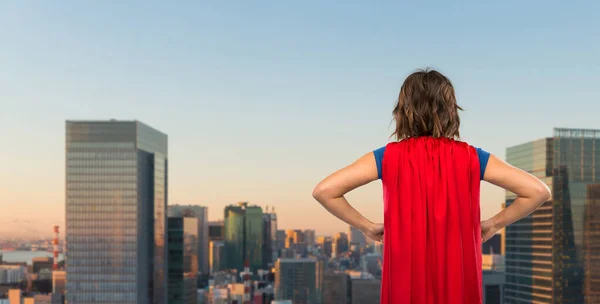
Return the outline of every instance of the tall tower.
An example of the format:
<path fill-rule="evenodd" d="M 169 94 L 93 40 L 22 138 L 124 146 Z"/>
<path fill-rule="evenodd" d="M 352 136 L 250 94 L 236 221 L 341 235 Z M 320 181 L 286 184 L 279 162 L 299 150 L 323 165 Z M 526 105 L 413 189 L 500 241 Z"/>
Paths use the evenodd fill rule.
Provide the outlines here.
<path fill-rule="evenodd" d="M 165 240 L 167 232 L 166 214 L 168 175 L 168 139 L 166 135 L 138 121 L 66 121 L 66 243 L 67 303 L 167 303 L 167 268 Z"/>
<path fill-rule="evenodd" d="M 530 173 L 544 181 L 552 190 L 551 200 L 545 203 L 531 215 L 505 228 L 506 282 L 504 293 L 506 301 L 512 303 L 562 303 L 569 304 L 582 303 L 589 304 L 598 302 L 600 298 L 600 281 L 594 273 L 600 263 L 600 240 L 596 235 L 599 221 L 594 214 L 598 209 L 596 185 L 600 183 L 600 130 L 570 129 L 555 129 L 553 137 L 538 140 L 507 148 L 507 162 Z M 510 207 L 516 197 L 513 193 L 506 192 L 506 207 Z"/>
<path fill-rule="evenodd" d="M 54 229 L 53 248 L 53 270 L 58 270 L 58 266 L 59 246 L 59 226 L 57 225 L 55 225 L 53 231 Z"/>
<path fill-rule="evenodd" d="M 248 260 L 251 271 L 255 271 L 262 267 L 263 225 L 263 212 L 261 207 L 257 206 L 252 206 L 245 202 L 240 202 L 237 206 L 233 205 L 227 206 L 224 211 L 224 227 L 226 263 L 228 269 L 236 269 L 241 272 L 244 267 L 244 262 Z"/>

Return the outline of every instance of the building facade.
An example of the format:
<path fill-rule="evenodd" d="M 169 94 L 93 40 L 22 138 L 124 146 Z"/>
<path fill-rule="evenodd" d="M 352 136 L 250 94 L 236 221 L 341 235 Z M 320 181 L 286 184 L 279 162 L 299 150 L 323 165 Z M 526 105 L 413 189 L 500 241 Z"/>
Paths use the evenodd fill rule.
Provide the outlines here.
<path fill-rule="evenodd" d="M 168 304 L 197 304 L 197 299 L 198 250 L 198 219 L 194 217 L 168 217 Z"/>
<path fill-rule="evenodd" d="M 245 202 L 241 202 L 237 206 L 233 205 L 227 206 L 224 211 L 224 223 L 225 245 L 226 265 L 228 269 L 236 269 L 241 272 L 244 268 L 245 261 L 248 261 L 250 267 L 252 272 L 256 272 L 256 270 L 261 269 L 263 261 L 262 257 L 263 233 L 263 212 L 261 207 L 257 206 L 251 206 Z"/>
<path fill-rule="evenodd" d="M 67 301 L 71 303 L 165 303 L 167 295 L 166 264 L 166 249 L 165 242 L 167 231 L 166 214 L 168 175 L 168 140 L 166 135 L 138 121 L 66 121 L 66 245 Z"/>
<path fill-rule="evenodd" d="M 323 300 L 323 303 L 332 304 L 351 304 L 351 281 L 349 275 L 343 272 L 326 272 L 324 275 Z"/>
<path fill-rule="evenodd" d="M 305 258 L 301 259 L 278 259 L 275 264 L 276 271 L 275 274 L 275 300 L 290 300 L 295 304 L 321 304 L 320 298 L 319 281 L 323 281 L 323 273 L 319 268 L 317 260 L 312 258 Z"/>
<path fill-rule="evenodd" d="M 351 288 L 352 299 L 351 304 L 373 303 L 380 303 L 380 297 L 381 281 L 374 279 L 362 279 L 358 278 L 356 279 L 352 279 Z"/>
<path fill-rule="evenodd" d="M 262 266 L 263 269 L 267 269 L 274 264 L 273 263 L 277 258 L 278 254 L 277 245 L 277 217 L 274 211 L 269 211 L 268 206 L 263 216 L 263 236 L 262 257 L 263 261 Z"/>
<path fill-rule="evenodd" d="M 209 261 L 210 273 L 212 274 L 226 269 L 226 262 L 225 245 L 224 241 L 211 240 L 209 246 Z"/>
<path fill-rule="evenodd" d="M 349 240 L 350 246 L 352 245 L 356 245 L 360 248 L 364 248 L 365 247 L 367 243 L 365 235 L 358 229 L 352 226 L 349 226 Z"/>
<path fill-rule="evenodd" d="M 196 205 L 168 205 L 169 216 L 177 217 L 181 216 L 186 217 L 195 217 L 198 221 L 198 251 L 197 255 L 198 259 L 198 270 L 206 275 L 209 271 L 209 261 L 208 263 L 209 255 L 209 230 L 208 211 L 208 207 Z"/>
<path fill-rule="evenodd" d="M 208 225 L 209 233 L 209 241 L 223 241 L 224 239 L 224 222 L 222 221 L 210 221 Z"/>
<path fill-rule="evenodd" d="M 505 231 L 506 273 L 506 284 L 504 290 L 504 303 L 599 303 L 600 287 L 597 269 L 600 262 L 600 240 L 598 236 L 597 199 L 596 185 L 600 183 L 600 130 L 572 129 L 555 129 L 553 137 L 538 140 L 512 147 L 507 149 L 507 162 L 532 174 L 544 181 L 552 190 L 551 200 L 545 203 L 531 215 L 507 227 Z M 510 206 L 516 198 L 514 194 L 506 193 L 506 207 Z"/>

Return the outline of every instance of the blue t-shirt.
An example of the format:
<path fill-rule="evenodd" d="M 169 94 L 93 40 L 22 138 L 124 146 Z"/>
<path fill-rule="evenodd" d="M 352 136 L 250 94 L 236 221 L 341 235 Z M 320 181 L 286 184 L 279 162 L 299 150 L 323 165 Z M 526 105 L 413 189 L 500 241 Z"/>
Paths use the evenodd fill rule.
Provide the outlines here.
<path fill-rule="evenodd" d="M 480 164 L 480 179 L 483 180 L 484 175 L 490 155 L 491 154 L 485 151 L 480 148 L 476 148 L 477 153 Z M 382 163 L 385 150 L 386 146 L 385 146 L 373 151 L 375 157 L 378 173 L 378 178 L 381 179 L 382 175 Z"/>

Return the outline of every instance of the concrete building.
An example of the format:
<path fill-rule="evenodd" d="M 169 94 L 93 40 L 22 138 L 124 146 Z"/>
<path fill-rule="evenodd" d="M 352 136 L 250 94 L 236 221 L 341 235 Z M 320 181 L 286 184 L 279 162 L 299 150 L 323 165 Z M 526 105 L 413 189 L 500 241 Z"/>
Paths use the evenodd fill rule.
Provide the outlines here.
<path fill-rule="evenodd" d="M 66 121 L 66 257 L 67 289 L 66 296 L 69 303 L 118 303 L 163 304 L 167 299 L 167 250 L 165 245 L 167 229 L 168 139 L 166 135 L 138 121 Z"/>

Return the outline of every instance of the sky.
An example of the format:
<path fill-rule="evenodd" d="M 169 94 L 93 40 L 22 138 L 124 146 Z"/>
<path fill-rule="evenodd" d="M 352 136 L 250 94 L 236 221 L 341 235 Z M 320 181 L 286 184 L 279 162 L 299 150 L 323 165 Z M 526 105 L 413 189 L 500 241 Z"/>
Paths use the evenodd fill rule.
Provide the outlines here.
<path fill-rule="evenodd" d="M 20 233 L 50 235 L 54 223 L 64 226 L 65 200 L 65 119 L 137 119 L 169 135 L 169 204 L 198 204 L 208 206 L 210 220 L 222 219 L 224 205 L 245 201 L 262 206 L 275 206 L 281 229 L 315 229 L 322 235 L 348 230 L 347 226 L 327 213 L 311 196 L 312 188 L 325 176 L 388 142 L 392 129 L 391 113 L 403 80 L 415 69 L 429 67 L 437 69 L 453 80 L 459 104 L 466 110 L 461 113 L 461 138 L 504 159 L 506 147 L 552 135 L 553 127 L 600 128 L 600 23 L 598 2 L 520 1 L 483 2 L 479 1 L 406 3 L 346 1 L 341 5 L 332 1 L 126 1 L 0 1 L 0 232 L 0 236 Z M 372 221 L 382 221 L 381 182 L 375 182 L 348 195 L 349 201 Z M 505 192 L 485 183 L 482 189 L 482 218 L 498 213 Z"/>

